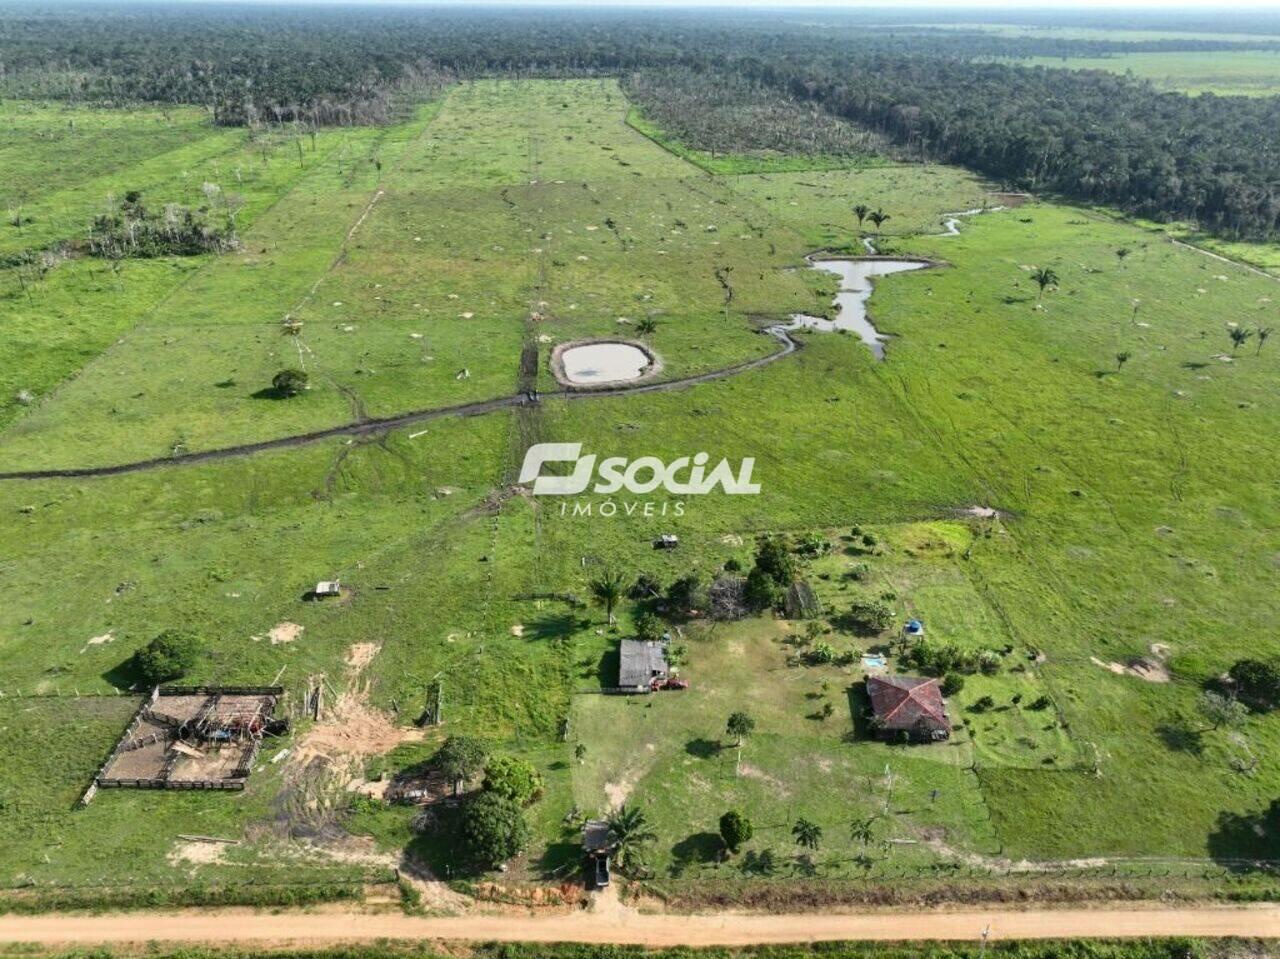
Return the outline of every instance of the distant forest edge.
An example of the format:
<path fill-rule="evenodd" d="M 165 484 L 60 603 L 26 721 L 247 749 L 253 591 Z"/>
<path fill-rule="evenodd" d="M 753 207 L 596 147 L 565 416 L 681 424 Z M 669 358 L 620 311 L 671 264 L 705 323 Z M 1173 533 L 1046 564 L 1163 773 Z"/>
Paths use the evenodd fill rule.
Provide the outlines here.
<path fill-rule="evenodd" d="M 1202 38 L 1094 39 L 1007 35 L 976 29 L 895 22 L 856 12 L 774 18 L 742 11 L 472 11 L 435 8 L 85 5 L 48 8 L 0 4 L 0 93 L 6 96 L 124 105 L 141 102 L 202 105 L 218 124 L 381 124 L 402 116 L 409 102 L 435 93 L 453 79 L 486 76 L 618 76 L 647 117 L 691 150 L 716 154 L 776 151 L 865 158 L 887 153 L 957 163 L 1013 188 L 1054 193 L 1161 221 L 1190 221 L 1202 230 L 1233 239 L 1274 240 L 1280 233 L 1280 97 L 1196 97 L 1159 92 L 1143 80 L 1093 71 L 1078 72 L 989 61 L 1002 57 L 1085 56 L 1155 51 L 1280 50 L 1275 32 L 1242 42 Z"/>

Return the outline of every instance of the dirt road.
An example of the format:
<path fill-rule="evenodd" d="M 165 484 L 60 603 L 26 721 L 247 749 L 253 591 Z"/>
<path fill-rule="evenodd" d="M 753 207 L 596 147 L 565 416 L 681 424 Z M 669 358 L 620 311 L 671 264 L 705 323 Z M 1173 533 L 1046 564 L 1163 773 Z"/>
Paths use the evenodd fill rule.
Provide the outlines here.
<path fill-rule="evenodd" d="M 322 911 L 273 914 L 235 910 L 91 915 L 0 916 L 0 942 L 51 945 L 79 945 L 145 942 L 326 945 L 388 939 L 620 943 L 654 946 L 724 946 L 842 940 L 876 940 L 977 939 L 988 926 L 991 939 L 1094 937 L 1126 938 L 1156 936 L 1232 937 L 1236 936 L 1280 938 L 1280 905 L 1168 908 L 1153 904 L 1128 904 L 1117 907 L 1013 910 L 999 907 L 988 910 L 757 915 L 647 915 L 623 909 L 544 916 L 473 916 L 446 918 L 419 918 L 402 915 Z"/>

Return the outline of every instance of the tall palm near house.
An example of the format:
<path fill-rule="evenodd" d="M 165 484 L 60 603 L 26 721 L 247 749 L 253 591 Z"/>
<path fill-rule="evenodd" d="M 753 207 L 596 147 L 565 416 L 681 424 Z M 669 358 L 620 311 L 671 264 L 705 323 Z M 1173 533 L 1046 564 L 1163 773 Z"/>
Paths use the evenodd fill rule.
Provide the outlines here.
<path fill-rule="evenodd" d="M 643 811 L 638 807 L 624 804 L 609 815 L 607 822 L 615 859 L 622 871 L 630 873 L 636 871 L 643 863 L 645 847 L 657 839 L 657 835 L 652 829 Z"/>
<path fill-rule="evenodd" d="M 1228 331 L 1231 340 L 1233 344 L 1233 356 L 1253 335 L 1253 331 L 1247 328 L 1241 327 L 1230 327 Z"/>
<path fill-rule="evenodd" d="M 589 588 L 595 601 L 606 608 L 606 621 L 611 624 L 613 620 L 613 608 L 622 596 L 624 588 L 624 579 L 621 573 L 607 570 L 589 583 Z"/>
<path fill-rule="evenodd" d="M 1038 285 L 1039 291 L 1037 303 L 1041 302 L 1045 290 L 1049 287 L 1057 287 L 1059 283 L 1059 279 L 1056 273 L 1052 268 L 1042 267 L 1035 270 L 1032 274 L 1032 278 Z"/>
<path fill-rule="evenodd" d="M 867 218 L 871 220 L 875 226 L 878 234 L 883 224 L 883 223 L 891 219 L 890 215 L 886 214 L 881 210 L 878 209 L 869 213 Z"/>
<path fill-rule="evenodd" d="M 646 317 L 638 322 L 636 326 L 636 330 L 642 337 L 649 338 L 655 333 L 658 327 L 657 321 L 652 318 Z"/>
<path fill-rule="evenodd" d="M 865 220 L 871 212 L 870 206 L 863 204 L 857 204 L 852 209 L 853 213 L 857 216 L 860 230 L 862 229 Z"/>
<path fill-rule="evenodd" d="M 801 847 L 816 852 L 820 847 L 823 835 L 821 826 L 804 818 L 799 818 L 792 828 L 792 834 L 796 842 Z"/>

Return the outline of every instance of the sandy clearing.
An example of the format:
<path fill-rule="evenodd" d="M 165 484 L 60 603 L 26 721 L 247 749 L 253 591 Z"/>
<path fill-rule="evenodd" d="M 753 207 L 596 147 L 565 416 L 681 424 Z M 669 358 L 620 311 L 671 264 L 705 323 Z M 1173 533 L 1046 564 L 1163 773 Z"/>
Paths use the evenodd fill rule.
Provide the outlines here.
<path fill-rule="evenodd" d="M 1129 938 L 1153 936 L 1246 937 L 1280 938 L 1280 907 L 1274 904 L 1169 908 L 1157 904 L 1097 905 L 1090 907 L 1015 910 L 1004 907 L 981 910 L 743 915 L 739 914 L 653 915 L 611 909 L 544 916 L 478 915 L 434 918 L 348 912 L 266 913 L 233 910 L 87 915 L 7 916 L 0 918 L 0 942 L 78 945 L 105 943 L 177 942 L 213 944 L 267 942 L 277 945 L 364 942 L 381 939 L 619 943 L 653 946 L 720 946 L 850 940 L 898 941 L 977 940 L 988 927 L 992 939 L 1041 939 L 1087 937 Z"/>
<path fill-rule="evenodd" d="M 272 645 L 294 642 L 301 634 L 305 627 L 298 624 L 286 621 L 278 624 L 267 632 L 266 637 Z M 250 638 L 254 641 L 261 641 L 262 635 L 255 635 Z"/>

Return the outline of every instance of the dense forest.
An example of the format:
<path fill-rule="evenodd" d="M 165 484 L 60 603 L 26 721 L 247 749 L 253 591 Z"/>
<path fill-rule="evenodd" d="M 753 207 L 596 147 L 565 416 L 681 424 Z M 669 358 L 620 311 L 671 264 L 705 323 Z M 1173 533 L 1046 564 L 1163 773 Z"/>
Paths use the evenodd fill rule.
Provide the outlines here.
<path fill-rule="evenodd" d="M 1023 36 L 911 21 L 903 12 L 853 11 L 770 15 L 740 11 L 468 10 L 422 7 L 262 7 L 235 4 L 35 6 L 0 5 L 0 91 L 6 95 L 121 104 L 145 102 L 201 104 L 220 125 L 302 122 L 320 125 L 387 122 L 407 105 L 456 77 L 612 75 L 625 79 L 629 93 L 657 123 L 671 126 L 694 147 L 716 151 L 789 146 L 816 152 L 858 151 L 891 143 L 900 153 L 961 164 L 1014 188 L 1048 191 L 1154 218 L 1194 220 L 1206 229 L 1233 237 L 1274 238 L 1280 230 L 1280 98 L 1193 97 L 1158 92 L 1145 82 L 1105 73 L 1031 68 L 998 61 L 1007 57 L 1092 55 L 1163 50 L 1278 49 L 1276 18 L 1232 21 L 1234 29 L 1255 31 L 1256 39 L 1235 43 L 1192 36 L 1126 40 Z M 863 132 L 830 122 L 825 114 L 858 124 Z M 813 128 L 812 135 L 797 135 L 796 121 Z M 701 104 L 696 120 L 687 107 Z"/>

